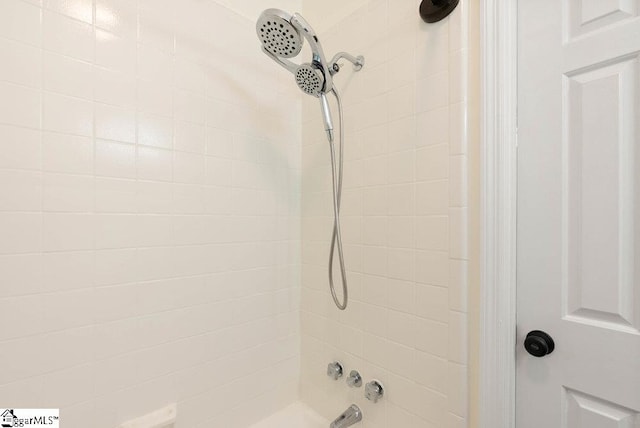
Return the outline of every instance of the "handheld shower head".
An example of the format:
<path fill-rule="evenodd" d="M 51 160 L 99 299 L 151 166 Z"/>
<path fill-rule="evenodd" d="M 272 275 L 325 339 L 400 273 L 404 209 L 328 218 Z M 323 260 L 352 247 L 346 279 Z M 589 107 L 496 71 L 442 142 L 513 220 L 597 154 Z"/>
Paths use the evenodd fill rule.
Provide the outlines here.
<path fill-rule="evenodd" d="M 307 63 L 299 66 L 295 74 L 297 85 L 302 91 L 310 95 L 320 98 L 322 114 L 328 139 L 331 143 L 334 140 L 332 115 L 326 95 L 326 79 L 321 67 L 316 64 Z"/>
<path fill-rule="evenodd" d="M 303 44 L 303 40 L 298 31 L 291 23 L 292 17 L 285 12 L 278 9 L 267 9 L 259 16 L 256 26 L 256 32 L 261 41 L 265 50 L 273 55 L 283 58 L 291 58 L 297 56 L 301 51 Z"/>
<path fill-rule="evenodd" d="M 319 99 L 326 133 L 330 146 L 332 170 L 334 223 L 328 267 L 329 275 L 329 284 L 333 301 L 340 310 L 346 309 L 348 300 L 347 276 L 343 253 L 340 223 L 340 215 L 344 154 L 344 127 L 342 102 L 338 92 L 334 86 L 332 76 L 340 71 L 338 60 L 345 59 L 353 63 L 355 71 L 359 71 L 364 64 L 364 56 L 355 57 L 345 52 L 340 52 L 334 56 L 331 62 L 327 62 L 320 41 L 311 26 L 298 14 L 290 15 L 278 9 L 267 9 L 259 17 L 256 26 L 257 34 L 262 43 L 262 49 L 264 53 L 295 76 L 296 83 L 302 91 Z M 340 116 L 340 147 L 339 168 L 336 156 L 334 140 L 334 130 L 331 109 L 327 96 L 330 91 L 335 96 Z M 342 302 L 336 294 L 333 277 L 334 252 L 337 248 L 343 292 Z M 289 60 L 300 53 L 305 38 L 313 54 L 310 62 L 299 65 Z"/>
<path fill-rule="evenodd" d="M 309 63 L 305 63 L 298 67 L 295 73 L 296 82 L 299 88 L 304 92 L 310 95 L 317 97 L 323 92 L 325 80 L 324 76 L 321 70 Z"/>

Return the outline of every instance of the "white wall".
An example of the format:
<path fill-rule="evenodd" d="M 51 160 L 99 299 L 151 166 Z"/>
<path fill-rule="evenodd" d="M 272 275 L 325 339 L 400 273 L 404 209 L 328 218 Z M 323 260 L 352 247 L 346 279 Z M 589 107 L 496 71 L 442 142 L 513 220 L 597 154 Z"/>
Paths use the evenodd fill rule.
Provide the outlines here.
<path fill-rule="evenodd" d="M 174 401 L 179 402 L 179 427 L 244 426 L 296 399 L 299 367 L 298 310 L 300 269 L 299 264 L 300 98 L 286 76 L 260 53 L 253 21 L 209 0 L 171 0 L 4 0 L 0 1 L 0 293 L 0 404 L 12 407 L 61 407 L 64 428 L 114 428 L 118 423 Z M 239 8 L 249 17 L 253 9 Z"/>
<path fill-rule="evenodd" d="M 347 1 L 339 0 L 325 0 L 321 1 L 313 0 L 303 0 L 303 8 L 305 17 L 312 21 L 313 29 L 319 33 L 324 33 L 330 29 L 335 25 L 343 21 L 345 17 L 350 16 L 367 4 L 371 0 L 351 0 Z"/>
<path fill-rule="evenodd" d="M 347 312 L 340 312 L 334 307 L 329 294 L 326 267 L 332 223 L 329 155 L 316 100 L 305 99 L 303 107 L 303 187 L 302 224 L 303 229 L 302 354 L 301 394 L 304 401 L 331 420 L 354 401 L 364 410 L 364 427 L 389 428 L 405 427 L 454 428 L 467 427 L 467 173 L 467 124 L 468 110 L 467 69 L 467 4 L 464 0 L 448 20 L 429 25 L 422 22 L 417 12 L 419 0 L 371 0 L 350 15 L 345 15 L 320 36 L 329 55 L 341 49 L 367 57 L 363 72 L 352 75 L 346 67 L 336 78 L 346 104 L 346 160 L 342 222 L 351 299 Z M 349 390 L 342 378 L 338 383 L 325 376 L 325 365 L 335 359 L 343 362 L 346 370 L 359 369 L 366 382 L 376 378 L 386 386 L 387 396 L 376 405 L 365 400 L 363 388 Z M 304 9 L 310 22 L 316 23 L 317 2 L 307 2 Z"/>
<path fill-rule="evenodd" d="M 240 1 L 236 0 L 212 0 L 225 7 L 236 12 L 241 15 L 255 22 L 259 15 L 267 8 L 278 8 L 291 14 L 296 12 L 300 12 L 302 8 L 302 0 L 271 0 L 267 1 L 263 0 L 244 0 Z"/>

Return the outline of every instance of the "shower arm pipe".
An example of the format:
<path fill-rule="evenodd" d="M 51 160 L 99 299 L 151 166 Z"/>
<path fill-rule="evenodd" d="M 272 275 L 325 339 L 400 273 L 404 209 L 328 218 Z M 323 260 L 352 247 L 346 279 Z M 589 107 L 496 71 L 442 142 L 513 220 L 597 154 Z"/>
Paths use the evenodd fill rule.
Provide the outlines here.
<path fill-rule="evenodd" d="M 342 59 L 345 59 L 353 64 L 354 71 L 359 71 L 363 68 L 365 60 L 364 61 L 364 56 L 360 55 L 356 57 L 346 52 L 339 52 L 331 59 L 330 66 L 330 71 L 332 75 L 340 71 L 340 67 L 337 62 Z"/>
<path fill-rule="evenodd" d="M 357 57 L 346 52 L 338 52 L 330 61 L 329 71 L 331 75 L 334 75 L 340 71 L 340 67 L 337 62 L 344 59 L 352 63 L 354 71 L 359 71 L 363 68 L 365 61 L 362 55 L 357 56 Z M 262 47 L 262 51 L 269 57 L 284 68 L 294 74 L 298 68 L 298 65 L 289 60 L 281 58 L 269 52 L 266 48 Z"/>

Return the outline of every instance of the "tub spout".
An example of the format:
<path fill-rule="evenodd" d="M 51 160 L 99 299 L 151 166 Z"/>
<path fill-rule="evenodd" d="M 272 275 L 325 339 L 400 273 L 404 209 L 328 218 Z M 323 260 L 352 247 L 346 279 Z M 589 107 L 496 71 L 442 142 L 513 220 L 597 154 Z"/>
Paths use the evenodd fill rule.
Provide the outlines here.
<path fill-rule="evenodd" d="M 330 428 L 346 428 L 351 426 L 361 421 L 362 419 L 362 413 L 360 409 L 357 405 L 353 404 L 331 423 Z"/>

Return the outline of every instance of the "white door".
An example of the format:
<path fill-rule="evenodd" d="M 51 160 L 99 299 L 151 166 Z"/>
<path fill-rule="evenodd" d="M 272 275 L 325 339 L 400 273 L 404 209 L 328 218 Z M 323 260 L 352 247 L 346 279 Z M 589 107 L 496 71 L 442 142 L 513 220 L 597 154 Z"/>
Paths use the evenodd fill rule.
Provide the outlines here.
<path fill-rule="evenodd" d="M 517 428 L 640 428 L 640 29 L 640 0 L 518 0 L 519 9 L 518 178 L 518 275 Z M 532 329 L 549 333 L 555 343 L 555 351 L 543 357 L 533 357 L 522 347 L 525 338 Z M 538 351 L 544 350 L 544 342 L 538 338 Z"/>

